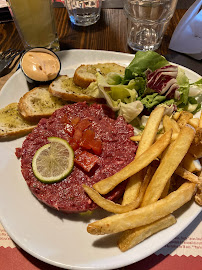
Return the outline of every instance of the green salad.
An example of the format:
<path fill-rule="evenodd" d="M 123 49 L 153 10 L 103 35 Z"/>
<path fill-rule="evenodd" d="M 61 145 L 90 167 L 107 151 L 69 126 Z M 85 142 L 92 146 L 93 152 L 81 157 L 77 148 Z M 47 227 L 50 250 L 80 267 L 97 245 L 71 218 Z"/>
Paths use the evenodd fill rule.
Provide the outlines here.
<path fill-rule="evenodd" d="M 167 114 L 172 114 L 172 112 L 177 111 L 184 110 L 192 112 L 194 114 L 201 109 L 202 93 L 202 79 L 201 79 L 191 84 L 183 69 L 182 69 L 176 65 L 169 63 L 164 57 L 153 51 L 145 51 L 147 52 L 138 51 L 130 64 L 126 67 L 124 77 L 116 73 L 110 73 L 105 77 L 98 72 L 97 75 L 97 85 L 102 94 L 105 98 L 109 106 L 120 115 L 124 117 L 127 122 L 133 121 L 140 115 L 148 114 L 157 106 L 165 106 L 167 109 Z"/>

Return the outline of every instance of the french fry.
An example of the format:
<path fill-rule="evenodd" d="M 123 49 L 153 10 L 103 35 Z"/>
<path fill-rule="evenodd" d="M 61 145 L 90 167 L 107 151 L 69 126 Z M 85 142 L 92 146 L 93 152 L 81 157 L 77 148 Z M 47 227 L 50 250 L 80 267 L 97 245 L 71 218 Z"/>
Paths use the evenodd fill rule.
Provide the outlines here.
<path fill-rule="evenodd" d="M 164 130 L 167 131 L 171 129 L 173 130 L 173 133 L 177 133 L 177 135 L 180 131 L 179 125 L 177 123 L 174 119 L 172 119 L 167 115 L 166 114 L 163 118 L 163 122 Z"/>
<path fill-rule="evenodd" d="M 121 170 L 115 174 L 98 182 L 92 187 L 101 194 L 106 194 L 110 191 L 116 186 L 120 183 L 146 167 L 161 154 L 168 145 L 170 143 L 172 132 L 168 131 L 158 140 L 146 151 L 143 154 L 136 158 L 134 160 Z"/>
<path fill-rule="evenodd" d="M 153 176 L 158 166 L 159 162 L 156 160 L 155 160 L 146 168 L 144 169 L 132 176 L 133 177 L 135 176 L 137 180 L 138 180 L 138 177 L 142 177 L 142 179 L 140 179 L 141 183 L 140 189 L 134 188 L 136 187 L 134 187 L 129 190 L 128 188 L 128 194 L 127 198 L 125 195 L 125 201 L 121 203 L 123 205 L 134 202 L 133 201 L 133 200 L 138 201 L 138 206 L 136 207 L 139 207 L 141 203 L 145 192 L 147 187 Z M 128 199 L 130 195 L 133 199 L 134 200 Z M 137 191 L 138 193 L 138 189 L 140 193 L 136 194 L 135 191 Z M 134 184 L 138 184 L 138 181 L 137 182 Z M 142 180 L 143 178 L 143 182 Z"/>
<path fill-rule="evenodd" d="M 118 214 L 128 212 L 137 208 L 140 204 L 144 195 L 144 194 L 149 182 L 151 179 L 156 169 L 154 166 L 150 165 L 148 168 L 147 172 L 142 183 L 141 188 L 140 186 L 140 191 L 136 200 L 134 200 L 130 203 L 125 205 L 121 205 L 113 202 L 113 201 L 108 200 L 101 196 L 98 192 L 86 185 L 83 185 L 84 190 L 95 203 L 102 208 L 107 211 Z"/>
<path fill-rule="evenodd" d="M 100 195 L 97 191 L 86 185 L 83 185 L 83 187 L 85 191 L 92 200 L 99 206 L 105 210 L 110 212 L 119 214 L 122 213 L 128 212 L 138 207 L 139 203 L 137 200 L 132 202 L 132 203 L 125 205 L 121 205 L 107 199 L 106 199 Z"/>
<path fill-rule="evenodd" d="M 180 128 L 176 121 L 173 119 L 169 119 L 171 120 L 172 128 L 175 133 L 179 133 L 180 132 Z"/>
<path fill-rule="evenodd" d="M 201 206 L 202 206 L 202 172 L 201 170 L 199 177 L 199 181 L 200 183 L 198 185 L 195 197 L 195 202 Z"/>
<path fill-rule="evenodd" d="M 198 185 L 197 191 L 195 197 L 195 201 L 198 205 L 202 206 L 202 184 Z"/>
<path fill-rule="evenodd" d="M 199 184 L 200 182 L 200 180 L 198 176 L 188 171 L 181 166 L 179 165 L 177 169 L 175 171 L 176 174 L 182 177 L 182 178 L 187 180 L 193 183 Z"/>
<path fill-rule="evenodd" d="M 178 125 L 179 125 L 180 129 L 186 125 L 188 123 L 189 119 L 193 118 L 193 114 L 187 111 L 182 111 L 177 121 Z"/>
<path fill-rule="evenodd" d="M 192 143 L 189 149 L 189 153 L 190 153 L 196 158 L 194 159 L 202 158 L 202 127 L 200 127 L 196 129 L 196 134 Z"/>
<path fill-rule="evenodd" d="M 119 237 L 118 245 L 121 250 L 121 251 L 125 251 L 139 243 L 139 242 L 145 240 L 143 239 L 147 238 L 147 235 L 150 236 L 150 231 L 152 235 L 152 231 L 153 233 L 153 234 L 158 231 L 158 221 L 155 222 L 141 227 L 141 229 L 139 228 L 135 228 L 128 230 L 127 230 L 121 234 L 120 239 Z M 172 175 L 172 176 L 168 181 L 161 195 L 160 199 L 162 199 L 166 197 L 168 195 L 170 187 L 171 181 L 175 176 L 176 175 Z M 168 224 L 167 228 L 173 224 L 168 223 L 174 218 L 171 214 L 159 220 L 161 225 L 166 224 Z M 161 226 L 159 226 L 159 231 L 161 230 Z M 175 221 L 175 220 L 176 219 L 172 220 Z"/>
<path fill-rule="evenodd" d="M 139 143 L 135 159 L 137 158 L 147 150 L 154 142 L 160 123 L 165 111 L 165 107 L 157 107 L 157 108 L 153 110 L 147 122 Z M 137 198 L 140 188 L 142 182 L 144 178 L 144 170 L 135 174 L 131 177 L 130 178 L 127 184 L 124 194 L 122 203 L 123 205 L 128 204 L 135 200 Z"/>
<path fill-rule="evenodd" d="M 195 128 L 196 130 L 198 128 L 199 124 L 199 119 L 197 118 L 192 118 L 188 120 L 188 124 L 189 124 Z"/>
<path fill-rule="evenodd" d="M 161 160 L 162 161 L 166 155 L 167 152 L 171 150 L 169 149 L 171 149 L 173 145 L 175 140 L 173 141 L 172 139 L 171 142 L 168 146 L 162 153 L 160 157 L 159 157 Z M 178 135 L 179 135 L 179 134 L 178 133 Z M 178 137 L 178 136 L 177 135 L 177 137 Z"/>
<path fill-rule="evenodd" d="M 201 170 L 201 165 L 198 159 L 196 159 L 189 153 L 187 153 L 183 159 L 182 164 L 183 167 L 187 170 L 191 172 L 200 172 Z"/>
<path fill-rule="evenodd" d="M 125 251 L 136 245 L 155 233 L 174 224 L 176 221 L 174 217 L 171 213 L 190 200 L 195 191 L 196 186 L 198 186 L 198 190 L 194 200 L 200 205 L 202 204 L 202 185 L 202 172 L 200 177 L 190 172 L 197 172 L 201 167 L 193 170 L 191 164 L 190 153 L 186 154 L 194 138 L 201 142 L 200 135 L 195 137 L 195 130 L 191 126 L 195 128 L 200 129 L 200 121 L 192 119 L 193 115 L 188 115 L 182 112 L 172 119 L 165 115 L 163 121 L 165 132 L 173 130 L 170 142 L 173 142 L 165 148 L 159 167 L 154 174 L 151 181 L 148 177 L 144 177 L 152 166 L 146 166 L 130 178 L 134 177 L 134 183 L 131 190 L 131 198 L 120 205 L 107 200 L 95 191 L 97 195 L 104 200 L 100 205 L 94 198 L 95 203 L 96 203 L 106 210 L 117 214 L 88 225 L 87 231 L 92 234 L 108 234 L 112 233 L 123 232 L 118 242 L 118 245 L 121 251 Z M 160 193 L 157 185 L 157 192 L 161 196 L 156 200 L 151 199 L 144 205 L 145 195 L 160 167 L 161 170 L 158 177 L 162 176 L 163 188 Z M 176 186 L 183 182 L 183 178 L 190 181 L 192 183 L 185 183 L 179 188 L 168 195 L 170 184 L 170 178 L 165 180 L 170 172 L 172 178 L 177 174 L 182 177 Z M 143 135 L 130 137 L 132 141 L 142 141 Z M 166 134 L 157 134 L 153 141 L 158 140 Z M 161 164 L 167 161 L 168 169 L 166 172 L 166 165 L 161 168 Z M 182 167 L 187 161 L 191 169 Z M 113 178 L 120 177 L 124 176 L 114 174 Z M 139 160 L 138 154 L 132 163 L 135 165 L 135 159 Z M 105 207 L 106 201 L 110 206 Z M 202 127 L 202 116 L 200 117 Z M 141 187 L 139 194 L 138 187 Z M 131 172 L 126 171 L 126 175 Z M 98 190 L 102 195 L 107 193 L 102 193 Z M 129 197 L 129 191 L 126 198 Z M 144 197 L 143 201 L 141 205 L 143 195 Z M 142 185 L 138 186 L 141 181 Z M 127 189 L 130 190 L 129 184 Z M 178 123 L 174 119 L 178 119 Z M 185 124 L 188 123 L 191 127 Z M 99 184 L 102 180 L 95 185 Z"/>
<path fill-rule="evenodd" d="M 187 152 L 193 140 L 195 134 L 195 130 L 189 126 L 185 125 L 181 130 L 177 139 L 173 142 L 171 147 L 170 147 L 161 161 L 159 166 L 154 175 L 145 193 L 141 206 L 142 207 L 147 205 L 158 200 L 159 199 L 168 180 L 170 178 L 181 162 L 183 158 Z"/>
<path fill-rule="evenodd" d="M 126 231 L 122 233 L 118 242 L 118 245 L 121 250 L 121 251 L 125 251 L 135 245 L 142 241 L 149 236 L 155 233 L 158 227 L 158 220 L 156 225 L 156 222 L 140 227 L 143 229 L 138 228 L 134 228 Z M 170 178 L 162 192 L 161 199 L 167 196 L 168 194 L 169 189 L 170 185 Z M 168 224 L 168 228 L 169 227 L 169 223 L 170 217 L 171 215 L 167 216 L 162 218 L 160 223 L 161 223 L 163 227 L 163 224 Z M 157 166 L 155 166 L 150 177 L 151 178 L 155 171 Z M 159 230 L 161 230 L 161 225 L 159 225 Z M 151 166 L 150 164 L 150 168 L 152 168 Z M 165 222 L 164 220 L 165 218 Z"/>
<path fill-rule="evenodd" d="M 137 141 L 138 143 L 141 139 L 142 135 L 135 135 L 129 138 L 133 141 Z"/>
<path fill-rule="evenodd" d="M 118 246 L 122 252 L 126 251 L 131 248 L 135 246 L 146 239 L 147 238 L 156 233 L 162 230 L 171 226 L 176 223 L 176 220 L 174 216 L 170 214 L 171 215 L 169 215 L 158 220 L 150 224 L 139 227 L 134 230 L 134 229 L 123 232 L 118 242 Z"/>
<path fill-rule="evenodd" d="M 87 228 L 88 233 L 96 235 L 100 235 L 116 233 L 130 229 L 131 229 L 146 225 L 156 221 L 170 214 L 179 208 L 191 199 L 195 191 L 196 184 L 190 183 L 184 183 L 180 188 L 175 191 L 171 193 L 163 199 L 160 200 L 145 207 L 139 208 L 132 211 L 126 213 L 113 215 L 89 224 Z"/>
<path fill-rule="evenodd" d="M 160 197 L 160 199 L 164 198 L 168 195 L 171 181 L 171 177 L 167 182 Z"/>
<path fill-rule="evenodd" d="M 147 169 L 148 168 L 144 168 L 144 169 L 138 172 L 130 177 L 128 182 L 123 196 L 122 205 L 130 204 L 131 203 L 135 200 L 136 201 L 138 197 L 139 192 L 141 188 L 142 183 L 144 178 L 145 172 Z M 143 196 L 141 199 L 142 200 Z M 139 204 L 141 203 L 140 201 Z"/>
<path fill-rule="evenodd" d="M 138 206 L 139 207 L 142 201 L 144 195 L 149 183 L 151 180 L 156 170 L 157 166 L 156 167 L 155 160 L 153 163 L 148 166 L 146 172 L 144 176 L 144 180 L 142 182 L 142 184 L 141 184 L 139 193 L 137 199 L 139 203 Z M 143 168 L 143 170 L 141 172 L 145 170 Z"/>
<path fill-rule="evenodd" d="M 158 128 L 160 124 L 162 118 L 165 111 L 165 108 L 163 107 L 158 107 L 154 110 L 153 110 L 147 122 L 144 130 L 142 135 L 140 143 L 139 143 L 136 155 L 137 157 L 144 153 L 153 143 L 155 139 L 156 135 L 158 131 Z"/>
<path fill-rule="evenodd" d="M 133 141 L 139 142 L 141 139 L 142 138 L 141 135 L 134 135 L 136 136 L 132 136 L 130 139 Z M 172 141 L 176 140 L 176 139 L 179 134 L 180 133 L 172 133 L 172 138 L 171 139 Z M 157 134 L 156 136 L 156 140 L 157 140 L 161 137 L 162 137 L 163 134 Z"/>
<path fill-rule="evenodd" d="M 181 112 L 175 112 L 175 114 L 171 117 L 176 121 L 179 119 Z"/>
<path fill-rule="evenodd" d="M 195 195 L 195 202 L 201 206 L 202 206 L 202 170 L 199 176 L 199 178 L 200 184 L 198 184 L 197 189 L 197 191 Z"/>
<path fill-rule="evenodd" d="M 202 128 L 202 111 L 200 116 L 199 123 L 199 128 Z"/>

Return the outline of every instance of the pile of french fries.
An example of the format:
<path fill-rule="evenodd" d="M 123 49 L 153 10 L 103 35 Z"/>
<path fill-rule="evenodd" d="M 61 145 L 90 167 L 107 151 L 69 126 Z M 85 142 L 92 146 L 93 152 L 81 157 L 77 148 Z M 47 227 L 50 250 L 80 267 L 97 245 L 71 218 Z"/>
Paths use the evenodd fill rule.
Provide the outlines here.
<path fill-rule="evenodd" d="M 176 113 L 170 117 L 165 114 L 165 108 L 158 106 L 151 114 L 144 130 L 141 135 L 131 137 L 131 140 L 139 142 L 138 149 L 134 160 L 120 171 L 113 175 L 94 184 L 93 188 L 83 185 L 84 190 L 94 202 L 102 208 L 115 214 L 94 222 L 88 225 L 87 230 L 90 234 L 102 235 L 122 232 L 118 242 L 118 246 L 121 251 L 125 251 L 133 247 L 150 236 L 176 223 L 176 219 L 172 213 L 194 197 L 196 202 L 202 206 L 202 174 L 201 170 L 202 152 L 202 114 L 199 118 L 193 118 L 193 114 L 184 111 Z M 109 200 L 105 199 L 102 195 L 106 194 L 115 188 L 118 184 L 128 179 L 128 182 L 121 203 L 115 203 Z M 161 122 L 163 123 L 163 130 L 161 134 L 158 134 L 159 127 Z"/>

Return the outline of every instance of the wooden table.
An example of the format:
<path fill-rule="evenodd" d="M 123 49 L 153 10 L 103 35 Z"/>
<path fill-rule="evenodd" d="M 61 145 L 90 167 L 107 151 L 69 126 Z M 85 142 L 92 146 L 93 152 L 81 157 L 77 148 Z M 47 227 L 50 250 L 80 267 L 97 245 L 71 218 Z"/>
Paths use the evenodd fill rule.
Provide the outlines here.
<path fill-rule="evenodd" d="M 101 13 L 101 17 L 97 24 L 87 27 L 80 27 L 72 25 L 69 20 L 67 12 L 65 8 L 56 8 L 55 11 L 57 26 L 57 30 L 60 42 L 61 50 L 74 49 L 95 49 L 125 52 L 126 53 L 134 53 L 127 45 L 127 21 L 123 11 L 123 9 L 103 9 Z M 22 49 L 23 45 L 18 34 L 13 22 L 6 23 L 0 24 L 0 52 L 10 48 Z M 184 14 L 186 10 L 176 10 L 163 39 L 162 44 L 157 52 L 158 52 L 164 55 L 168 54 L 168 47 L 170 39 L 175 28 L 181 18 Z"/>
<path fill-rule="evenodd" d="M 127 46 L 127 21 L 122 8 L 106 8 L 110 5 L 106 2 L 102 11 L 100 20 L 94 25 L 87 27 L 80 27 L 72 25 L 69 20 L 67 12 L 65 8 L 55 8 L 55 13 L 57 25 L 57 30 L 59 38 L 61 50 L 76 49 L 89 49 L 102 50 L 115 51 L 129 53 L 136 53 Z M 187 67 L 202 75 L 201 62 L 192 58 L 168 49 L 169 43 L 173 33 L 178 23 L 187 10 L 185 9 L 176 9 L 173 17 L 166 31 L 160 47 L 157 52 L 165 56 L 168 60 Z M 0 24 L 0 52 L 10 48 L 22 49 L 23 45 L 13 22 L 9 22 Z"/>
<path fill-rule="evenodd" d="M 127 45 L 127 22 L 122 8 L 107 8 L 113 6 L 105 4 L 102 10 L 100 20 L 93 26 L 83 28 L 75 26 L 70 23 L 66 9 L 62 7 L 60 8 L 55 8 L 55 12 L 57 25 L 57 30 L 59 38 L 61 50 L 76 49 L 87 49 L 104 50 L 130 53 L 135 54 Z M 24 251 L 15 248 L 12 251 L 9 247 L 9 250 L 4 249 L 0 249 L 0 257 L 2 261 L 0 263 L 2 270 L 7 270 L 12 269 L 19 270 L 23 269 L 30 270 L 58 270 L 60 269 L 39 261 Z M 174 30 L 180 20 L 185 13 L 187 9 L 177 9 L 167 29 L 160 47 L 157 52 L 165 56 L 169 60 L 187 67 L 202 75 L 201 62 L 179 53 L 172 51 L 168 49 L 169 43 Z M 183 256 L 183 258 L 176 256 L 175 257 L 159 255 L 157 256 L 153 254 L 144 260 L 132 265 L 122 268 L 126 270 L 138 269 L 145 270 L 151 269 L 155 270 L 168 269 L 180 269 L 187 270 L 193 266 L 193 258 Z M 9 22 L 0 24 L 0 51 L 4 51 L 10 48 L 23 49 L 22 43 L 13 22 Z M 0 78 L 0 89 L 13 72 L 4 77 Z M 199 265 L 200 258 L 195 258 L 196 265 Z M 194 268 L 198 270 L 200 268 Z"/>

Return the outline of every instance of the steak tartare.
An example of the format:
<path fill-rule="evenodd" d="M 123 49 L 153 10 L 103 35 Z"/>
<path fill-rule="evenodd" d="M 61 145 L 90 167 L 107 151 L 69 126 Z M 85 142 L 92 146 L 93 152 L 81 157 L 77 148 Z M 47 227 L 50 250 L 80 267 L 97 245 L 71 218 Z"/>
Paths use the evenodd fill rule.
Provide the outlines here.
<path fill-rule="evenodd" d="M 87 196 L 82 187 L 82 183 L 91 186 L 95 183 L 114 174 L 120 170 L 133 160 L 136 152 L 137 145 L 129 139 L 133 134 L 133 127 L 125 122 L 121 116 L 115 119 L 112 111 L 104 105 L 93 104 L 89 106 L 84 102 L 64 106 L 64 107 L 55 111 L 49 119 L 42 119 L 37 126 L 26 138 L 21 148 L 16 150 L 16 155 L 21 158 L 21 170 L 24 178 L 31 192 L 42 202 L 51 207 L 61 211 L 69 213 L 76 212 L 81 212 L 94 209 L 98 206 Z M 49 184 L 41 183 L 35 176 L 32 169 L 32 160 L 34 155 L 39 148 L 48 143 L 47 138 L 52 136 L 62 138 L 68 141 L 75 153 L 75 161 L 73 170 L 69 176 L 60 182 Z M 115 200 L 121 196 L 124 190 L 125 183 L 122 183 L 106 195 L 106 199 Z M 90 155 L 90 165 L 86 160 Z"/>

